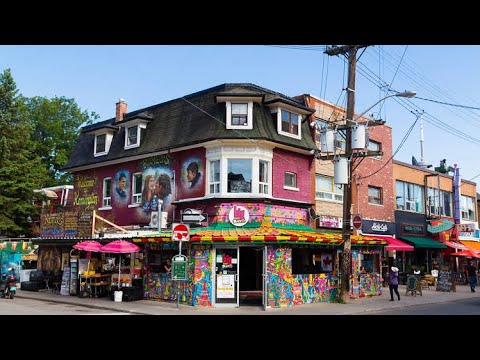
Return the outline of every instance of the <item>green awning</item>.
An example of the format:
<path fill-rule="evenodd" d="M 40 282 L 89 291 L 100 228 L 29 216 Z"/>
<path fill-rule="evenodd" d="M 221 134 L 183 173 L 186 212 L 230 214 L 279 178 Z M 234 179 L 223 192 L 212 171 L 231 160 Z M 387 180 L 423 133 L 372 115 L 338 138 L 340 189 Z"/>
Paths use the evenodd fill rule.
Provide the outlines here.
<path fill-rule="evenodd" d="M 398 237 L 409 242 L 413 244 L 415 248 L 431 248 L 440 249 L 447 248 L 447 245 L 444 244 L 431 238 L 423 237 L 404 236 L 400 236 Z"/>

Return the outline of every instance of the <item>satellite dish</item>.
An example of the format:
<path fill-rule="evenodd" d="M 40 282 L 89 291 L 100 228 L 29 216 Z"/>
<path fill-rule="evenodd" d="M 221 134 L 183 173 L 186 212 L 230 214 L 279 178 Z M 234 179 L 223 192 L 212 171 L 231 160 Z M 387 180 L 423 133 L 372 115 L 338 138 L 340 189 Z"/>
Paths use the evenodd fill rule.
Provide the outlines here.
<path fill-rule="evenodd" d="M 312 219 L 316 219 L 318 217 L 314 209 L 313 208 L 309 208 L 309 214 Z"/>
<path fill-rule="evenodd" d="M 419 166 L 419 164 L 415 157 L 413 155 L 412 158 L 412 165 L 417 166 Z"/>

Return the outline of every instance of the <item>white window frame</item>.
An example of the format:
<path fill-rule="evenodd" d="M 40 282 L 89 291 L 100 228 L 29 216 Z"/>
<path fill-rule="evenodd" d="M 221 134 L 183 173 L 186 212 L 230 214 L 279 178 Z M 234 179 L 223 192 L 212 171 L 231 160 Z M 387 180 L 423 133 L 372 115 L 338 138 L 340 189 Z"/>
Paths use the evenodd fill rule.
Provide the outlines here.
<path fill-rule="evenodd" d="M 273 150 L 256 145 L 249 144 L 244 146 L 237 145 L 229 146 L 219 146 L 207 148 L 206 157 L 206 182 L 206 197 L 239 198 L 245 198 L 272 197 L 272 168 Z M 247 193 L 232 193 L 227 192 L 228 186 L 228 159 L 243 159 L 252 161 L 252 177 L 251 192 Z M 220 184 L 218 193 L 212 193 L 209 189 L 217 182 L 211 182 L 211 162 L 218 160 L 220 163 Z M 260 186 L 259 177 L 259 164 L 260 160 L 266 161 L 268 164 L 267 168 L 268 182 L 262 184 L 268 184 L 267 193 L 259 193 Z"/>
<path fill-rule="evenodd" d="M 277 132 L 282 135 L 290 137 L 297 139 L 301 139 L 301 133 L 302 115 L 290 109 L 287 109 L 279 107 L 278 109 L 277 107 Z M 298 134 L 290 133 L 291 132 L 286 132 L 282 130 L 282 111 L 285 111 L 298 116 Z"/>
<path fill-rule="evenodd" d="M 381 187 L 370 185 L 368 185 L 367 192 L 368 200 L 368 204 L 372 205 L 376 205 L 380 206 L 383 205 L 383 188 Z M 379 194 L 379 201 L 378 203 L 374 202 L 371 202 L 371 198 L 372 198 L 368 192 L 370 189 L 374 190 L 378 190 Z"/>
<path fill-rule="evenodd" d="M 148 121 L 141 119 L 133 119 L 131 120 L 127 120 L 129 121 L 119 123 L 118 125 L 124 128 L 124 150 L 140 147 L 141 141 L 141 129 L 146 129 L 148 122 Z M 137 142 L 134 144 L 130 144 L 129 146 L 128 137 L 128 129 L 134 127 L 138 128 L 137 129 Z"/>
<path fill-rule="evenodd" d="M 284 174 L 284 189 L 288 190 L 299 191 L 298 184 L 298 178 L 296 173 L 289 171 L 285 171 Z M 295 181 L 295 186 L 286 185 L 285 177 L 288 175 L 293 175 L 294 183 Z"/>
<path fill-rule="evenodd" d="M 230 101 L 226 101 L 226 128 L 228 129 L 249 130 L 253 129 L 253 101 L 243 101 L 239 100 L 234 102 Z M 232 124 L 232 104 L 247 104 L 247 123 L 244 125 L 236 125 Z"/>
<path fill-rule="evenodd" d="M 98 209 L 101 210 L 107 210 L 112 208 L 111 205 L 111 198 L 112 178 L 108 177 L 103 179 L 102 196 L 102 207 Z M 106 185 L 108 181 L 109 185 Z"/>
<path fill-rule="evenodd" d="M 396 210 L 400 210 L 424 214 L 426 210 L 426 206 L 424 196 L 425 191 L 424 186 L 399 180 L 396 180 L 395 184 L 396 202 L 395 206 Z M 403 200 L 399 203 L 398 193 L 398 189 L 399 191 L 401 186 Z M 413 194 L 409 194 L 408 186 L 412 186 L 411 187 Z M 420 211 L 416 210 L 417 206 L 417 202 L 422 209 Z M 413 199 L 408 199 L 409 195 Z"/>
<path fill-rule="evenodd" d="M 221 193 L 221 172 L 222 172 L 220 159 L 212 159 L 208 161 L 207 171 L 208 177 L 208 192 L 211 194 L 217 194 Z M 212 163 L 218 163 L 219 173 L 219 177 L 218 181 L 213 181 L 212 170 L 213 172 Z"/>
<path fill-rule="evenodd" d="M 108 154 L 112 142 L 113 136 L 113 132 L 109 131 L 101 130 L 94 133 L 95 137 L 94 142 L 94 157 L 103 156 L 107 154 Z M 97 141 L 99 136 L 102 136 L 105 135 L 105 150 L 100 152 L 97 152 Z"/>
<path fill-rule="evenodd" d="M 125 149 L 127 149 L 139 147 L 140 143 L 140 126 L 136 125 L 131 125 L 133 126 L 129 126 L 125 127 Z M 136 139 L 137 141 L 138 142 L 129 144 L 129 138 L 128 133 L 129 135 L 129 130 L 133 128 L 136 128 Z"/>
<path fill-rule="evenodd" d="M 462 220 L 474 221 L 476 220 L 475 205 L 475 198 L 469 196 L 461 195 L 460 199 L 461 217 Z"/>
<path fill-rule="evenodd" d="M 142 197 L 142 192 L 141 189 L 139 193 L 135 193 L 136 184 L 137 180 L 135 179 L 139 178 L 140 184 L 142 187 L 142 175 L 141 171 L 136 173 L 132 174 L 132 182 L 131 180 L 132 187 L 131 191 L 132 195 L 131 204 L 129 207 L 137 207 L 141 205 Z"/>
<path fill-rule="evenodd" d="M 316 174 L 315 194 L 316 200 L 327 201 L 329 201 L 343 203 L 343 187 L 341 191 L 342 192 L 335 192 L 335 187 L 342 186 L 334 183 L 334 179 L 333 177 L 321 174 Z M 317 177 L 321 177 L 330 180 L 331 184 L 331 191 L 329 191 L 321 190 L 317 189 Z"/>
<path fill-rule="evenodd" d="M 270 187 L 269 180 L 270 179 L 268 161 L 263 160 L 259 158 L 259 176 L 258 180 L 259 184 L 259 194 L 268 194 L 269 192 L 269 185 Z M 265 176 L 266 181 L 261 181 L 262 175 L 261 171 L 261 167 L 260 165 L 261 163 L 265 163 L 267 165 L 262 168 L 264 168 Z"/>

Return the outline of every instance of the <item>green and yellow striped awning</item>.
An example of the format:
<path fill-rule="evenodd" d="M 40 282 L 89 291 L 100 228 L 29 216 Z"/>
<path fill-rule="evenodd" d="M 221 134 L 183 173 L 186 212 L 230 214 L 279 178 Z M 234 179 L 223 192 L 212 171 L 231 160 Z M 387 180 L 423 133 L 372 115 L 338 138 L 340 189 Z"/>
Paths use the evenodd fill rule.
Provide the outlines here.
<path fill-rule="evenodd" d="M 274 226 L 264 226 L 244 228 L 243 227 L 211 226 L 202 228 L 190 229 L 190 243 L 196 243 L 208 244 L 215 243 L 271 243 L 296 244 L 341 245 L 343 241 L 341 233 L 319 231 L 302 225 L 289 225 L 284 227 Z M 137 243 L 160 242 L 171 242 L 172 232 L 160 232 L 158 234 L 134 238 L 133 242 Z M 383 239 L 373 238 L 366 236 L 353 236 L 352 234 L 351 239 L 353 245 L 388 245 L 387 241 Z"/>

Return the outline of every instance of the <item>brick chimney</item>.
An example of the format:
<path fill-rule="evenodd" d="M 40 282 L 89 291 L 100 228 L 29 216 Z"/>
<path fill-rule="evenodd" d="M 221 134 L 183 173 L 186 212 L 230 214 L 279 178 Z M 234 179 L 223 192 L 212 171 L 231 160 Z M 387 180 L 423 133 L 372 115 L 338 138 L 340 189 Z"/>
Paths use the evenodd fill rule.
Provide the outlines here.
<path fill-rule="evenodd" d="M 116 104 L 116 122 L 122 121 L 124 117 L 124 116 L 127 112 L 127 104 L 123 98 L 120 98 L 118 102 Z"/>

